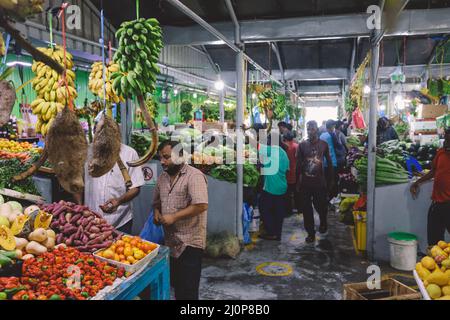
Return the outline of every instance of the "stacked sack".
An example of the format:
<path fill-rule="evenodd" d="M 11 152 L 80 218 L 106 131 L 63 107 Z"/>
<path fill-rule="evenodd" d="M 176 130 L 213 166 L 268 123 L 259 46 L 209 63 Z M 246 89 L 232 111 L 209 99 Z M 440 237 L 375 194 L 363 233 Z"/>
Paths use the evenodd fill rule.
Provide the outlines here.
<path fill-rule="evenodd" d="M 92 65 L 92 69 L 89 78 L 89 89 L 92 93 L 96 95 L 102 99 L 104 99 L 103 72 L 103 62 L 96 62 Z M 106 101 L 116 103 L 122 102 L 124 101 L 123 97 L 119 96 L 113 88 L 112 84 L 111 75 L 114 73 L 119 71 L 119 65 L 110 61 L 106 66 L 105 73 L 106 71 L 105 78 L 106 82 L 105 86 L 106 96 Z"/>
<path fill-rule="evenodd" d="M 73 58 L 71 54 L 67 52 L 65 59 L 63 48 L 58 45 L 53 48 L 37 48 L 42 52 L 66 68 L 66 75 L 67 87 L 63 80 L 63 76 L 58 74 L 57 72 L 42 62 L 37 61 L 33 61 L 32 70 L 37 76 L 32 80 L 32 85 L 37 94 L 37 99 L 33 101 L 30 105 L 34 114 L 38 116 L 38 121 L 35 130 L 45 136 L 58 112 L 61 112 L 70 100 L 76 99 L 77 95 L 75 87 L 75 73 L 71 70 L 73 67 Z"/>

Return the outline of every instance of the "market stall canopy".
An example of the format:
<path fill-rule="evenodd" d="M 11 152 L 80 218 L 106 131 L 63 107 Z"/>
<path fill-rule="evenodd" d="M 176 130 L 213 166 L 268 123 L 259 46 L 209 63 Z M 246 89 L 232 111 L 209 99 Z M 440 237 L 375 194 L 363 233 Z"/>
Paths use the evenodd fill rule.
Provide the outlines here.
<path fill-rule="evenodd" d="M 345 0 L 341 1 L 325 0 L 296 1 L 292 0 L 247 0 L 230 2 L 239 23 L 246 53 L 263 68 L 271 70 L 276 79 L 290 81 L 290 86 L 302 93 L 309 93 L 317 91 L 334 91 L 349 82 L 354 72 L 364 59 L 369 49 L 369 37 L 370 31 L 367 27 L 367 8 L 372 5 L 378 5 L 379 1 Z M 450 62 L 450 57 L 439 54 L 447 45 L 447 34 L 450 34 L 450 7 L 447 1 L 410 0 L 398 17 L 396 27 L 387 31 L 382 43 L 380 62 L 380 76 L 383 84 L 388 85 L 390 76 L 394 67 L 400 64 L 405 66 L 404 71 L 408 83 L 416 84 L 424 77 L 428 64 L 433 64 L 430 70 L 431 75 L 440 72 L 448 76 L 450 69 L 444 64 Z M 222 73 L 222 78 L 228 83 L 235 83 L 235 57 L 227 46 L 166 1 L 141 1 L 141 14 L 155 16 L 163 26 L 165 44 L 190 46 L 207 54 L 212 64 L 218 64 Z M 234 25 L 225 1 L 193 0 L 183 0 L 184 4 L 225 35 L 229 40 L 234 40 Z M 116 27 L 123 21 L 134 17 L 135 9 L 133 5 L 124 7 L 122 1 L 110 0 L 104 7 L 105 13 L 111 23 Z M 101 0 L 93 0 L 94 5 L 100 7 Z"/>

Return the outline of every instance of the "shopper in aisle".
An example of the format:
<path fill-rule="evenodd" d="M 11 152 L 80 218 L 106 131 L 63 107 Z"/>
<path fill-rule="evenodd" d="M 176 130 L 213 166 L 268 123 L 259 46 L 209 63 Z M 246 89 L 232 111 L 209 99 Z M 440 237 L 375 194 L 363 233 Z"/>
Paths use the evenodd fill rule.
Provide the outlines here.
<path fill-rule="evenodd" d="M 278 123 L 278 125 L 280 136 L 282 136 L 287 133 L 291 131 L 292 130 L 292 126 L 289 124 L 283 121 L 282 121 Z"/>
<path fill-rule="evenodd" d="M 381 143 L 393 140 L 398 140 L 399 138 L 397 133 L 393 127 L 392 127 L 391 123 L 388 118 L 384 117 L 382 117 L 378 120 L 377 129 L 377 145 L 381 144 Z"/>
<path fill-rule="evenodd" d="M 443 148 L 438 151 L 433 162 L 432 168 L 429 173 L 422 177 L 413 184 L 410 189 L 413 198 L 416 198 L 420 189 L 421 184 L 434 178 L 432 197 L 432 201 L 433 201 L 428 213 L 428 223 L 427 230 L 428 244 L 431 246 L 437 244 L 439 240 L 444 240 L 445 230 L 447 230 L 450 234 L 450 127 L 445 132 L 445 139 Z"/>
<path fill-rule="evenodd" d="M 199 285 L 201 273 L 202 258 L 206 243 L 207 212 L 208 204 L 208 191 L 206 178 L 202 172 L 184 162 L 182 145 L 178 142 L 168 140 L 160 144 L 158 151 L 161 163 L 164 171 L 159 177 L 154 193 L 153 207 L 155 224 L 163 224 L 166 244 L 170 248 L 171 254 L 170 268 L 171 272 L 171 283 L 175 290 L 175 299 L 180 300 L 199 300 Z"/>
<path fill-rule="evenodd" d="M 288 185 L 287 198 L 287 216 L 294 214 L 294 209 L 298 210 L 297 202 L 295 197 L 296 191 L 296 156 L 298 147 L 298 143 L 294 139 L 294 135 L 289 132 L 283 135 L 283 141 L 286 146 L 286 151 L 289 161 L 289 170 L 287 173 L 287 181 Z"/>
<path fill-rule="evenodd" d="M 324 120 L 322 123 L 322 124 L 319 128 L 319 137 L 324 133 L 327 131 L 326 125 L 327 121 Z"/>
<path fill-rule="evenodd" d="M 337 141 L 335 145 L 336 156 L 338 172 L 339 173 L 343 170 L 346 164 L 346 157 L 348 152 L 347 141 L 345 134 L 343 132 L 343 128 L 344 124 L 341 120 L 337 121 L 336 120 L 336 124 L 335 133 Z"/>
<path fill-rule="evenodd" d="M 325 168 L 324 163 L 324 159 L 328 163 L 332 163 L 328 144 L 324 141 L 319 139 L 317 122 L 313 121 L 308 121 L 307 128 L 308 138 L 299 144 L 297 154 L 297 196 L 302 207 L 305 228 L 308 234 L 305 242 L 310 243 L 315 243 L 315 230 L 313 209 L 313 205 L 319 214 L 320 220 L 319 233 L 326 234 L 328 226 L 327 224 L 328 202 L 328 193 L 327 188 L 330 189 L 334 187 L 334 174 L 332 165 L 327 167 L 329 180 L 326 179 L 324 172 Z"/>
<path fill-rule="evenodd" d="M 88 165 L 86 162 L 85 171 L 85 179 L 84 204 L 103 215 L 107 222 L 113 226 L 119 231 L 128 234 L 132 234 L 132 200 L 136 198 L 140 192 L 140 187 L 145 184 L 144 176 L 141 167 L 128 167 L 127 162 L 135 161 L 139 159 L 138 153 L 132 148 L 124 144 L 121 144 L 120 153 L 120 158 L 126 167 L 130 176 L 132 183 L 130 190 L 126 190 L 125 182 L 120 169 L 116 163 L 111 171 L 101 177 L 95 178 L 89 175 L 88 170 Z M 77 203 L 83 203 L 83 194 L 74 195 Z M 92 145 L 89 145 L 88 154 L 92 154 Z M 101 114 L 96 119 L 96 123 L 100 120 Z M 94 124 L 94 133 L 95 135 L 96 124 Z"/>
<path fill-rule="evenodd" d="M 341 148 L 340 144 L 336 136 L 335 129 L 335 120 L 328 120 L 326 123 L 326 131 L 320 135 L 320 140 L 325 141 L 328 145 L 329 153 L 331 158 L 331 162 L 326 160 L 324 163 L 325 168 L 333 167 L 333 170 L 325 170 L 326 178 L 326 182 L 333 181 L 337 181 L 338 164 L 336 150 Z M 333 187 L 329 189 L 329 194 L 331 200 L 337 195 L 338 191 L 335 184 Z M 333 173 L 333 176 L 329 176 L 329 173 Z"/>
<path fill-rule="evenodd" d="M 268 135 L 266 142 L 259 141 L 259 159 L 262 165 L 261 174 L 264 180 L 263 190 L 260 197 L 259 206 L 261 217 L 266 233 L 259 236 L 268 240 L 281 240 L 283 219 L 286 215 L 287 208 L 286 197 L 288 186 L 286 174 L 289 169 L 289 159 L 287 154 L 282 147 L 276 144 L 272 145 L 272 136 Z"/>

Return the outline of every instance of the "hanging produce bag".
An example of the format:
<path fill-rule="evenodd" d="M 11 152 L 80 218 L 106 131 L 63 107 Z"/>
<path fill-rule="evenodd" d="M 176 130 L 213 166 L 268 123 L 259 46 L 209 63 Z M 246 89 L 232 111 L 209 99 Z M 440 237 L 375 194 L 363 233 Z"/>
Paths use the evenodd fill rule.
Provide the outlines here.
<path fill-rule="evenodd" d="M 141 238 L 151 242 L 156 243 L 161 245 L 164 244 L 164 233 L 163 228 L 164 227 L 155 225 L 153 221 L 154 217 L 154 211 L 152 210 L 148 218 L 140 235 Z"/>
<path fill-rule="evenodd" d="M 245 203 L 244 202 L 242 215 L 243 235 L 243 240 L 244 244 L 248 244 L 252 243 L 249 231 L 253 216 L 253 209 L 249 204 Z"/>
<path fill-rule="evenodd" d="M 358 108 L 356 108 L 352 115 L 353 121 L 353 125 L 354 125 L 356 129 L 365 129 L 366 127 L 366 126 L 361 110 Z"/>

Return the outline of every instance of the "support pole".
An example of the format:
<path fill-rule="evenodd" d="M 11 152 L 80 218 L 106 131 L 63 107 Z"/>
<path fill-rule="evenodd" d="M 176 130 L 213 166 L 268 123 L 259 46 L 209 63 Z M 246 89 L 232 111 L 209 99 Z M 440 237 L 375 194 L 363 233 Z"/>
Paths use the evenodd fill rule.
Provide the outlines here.
<path fill-rule="evenodd" d="M 222 90 L 220 90 L 219 95 L 219 106 L 220 122 L 222 125 L 225 121 L 224 116 L 224 102 L 225 92 L 225 88 Z"/>
<path fill-rule="evenodd" d="M 373 261 L 375 252 L 375 233 L 374 235 L 375 227 L 375 187 L 376 165 L 376 148 L 377 126 L 377 110 L 378 106 L 377 83 L 378 76 L 380 40 L 379 35 L 379 31 L 375 31 L 371 39 L 371 56 L 370 83 L 370 100 L 369 123 L 368 166 L 367 179 L 367 250 L 369 259 Z"/>
<path fill-rule="evenodd" d="M 244 138 L 242 128 L 244 117 L 245 91 L 245 59 L 243 51 L 241 51 L 236 54 L 236 74 L 237 80 L 236 95 L 237 99 L 236 118 L 237 147 L 237 197 L 236 199 L 237 203 L 236 207 L 237 211 L 236 217 L 237 235 L 240 240 L 243 240 L 242 224 L 243 202 L 243 168 L 244 156 L 243 158 L 244 150 Z"/>

